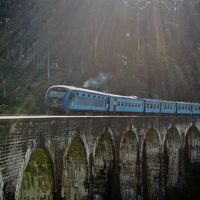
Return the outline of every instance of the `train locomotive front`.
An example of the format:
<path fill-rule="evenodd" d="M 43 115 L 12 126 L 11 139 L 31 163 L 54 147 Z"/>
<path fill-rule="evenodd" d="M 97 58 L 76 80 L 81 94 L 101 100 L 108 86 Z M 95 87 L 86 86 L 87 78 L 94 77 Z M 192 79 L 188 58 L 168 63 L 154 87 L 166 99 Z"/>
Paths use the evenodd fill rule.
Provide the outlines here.
<path fill-rule="evenodd" d="M 45 103 L 48 109 L 48 112 L 52 113 L 63 112 L 67 112 L 65 111 L 69 110 L 70 104 L 70 99 L 69 101 L 71 94 L 71 90 L 64 86 L 58 85 L 54 86 L 53 86 L 48 89 L 45 96 Z"/>

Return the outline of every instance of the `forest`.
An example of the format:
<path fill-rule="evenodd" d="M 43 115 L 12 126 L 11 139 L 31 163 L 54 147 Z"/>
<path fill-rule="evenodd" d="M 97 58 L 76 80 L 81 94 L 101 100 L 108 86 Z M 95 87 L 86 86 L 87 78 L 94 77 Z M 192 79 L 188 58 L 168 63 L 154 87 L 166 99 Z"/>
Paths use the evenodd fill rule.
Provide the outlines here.
<path fill-rule="evenodd" d="M 47 89 L 50 85 L 59 84 L 71 85 L 124 95 L 130 95 L 147 98 L 200 102 L 200 0 L 58 0 L 0 0 L 0 114 L 45 114 L 44 96 Z"/>

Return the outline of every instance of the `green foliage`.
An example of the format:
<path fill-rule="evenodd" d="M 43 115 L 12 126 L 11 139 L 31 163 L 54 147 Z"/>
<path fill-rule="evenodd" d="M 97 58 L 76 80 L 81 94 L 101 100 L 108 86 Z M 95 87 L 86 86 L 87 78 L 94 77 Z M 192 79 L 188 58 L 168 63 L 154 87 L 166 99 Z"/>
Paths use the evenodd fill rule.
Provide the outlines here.
<path fill-rule="evenodd" d="M 4 35 L 1 35 L 0 40 L 0 46 L 4 46 L 8 43 L 9 43 L 13 33 L 12 31 L 7 31 L 2 34 Z"/>
<path fill-rule="evenodd" d="M 1 105 L 0 106 L 0 114 L 7 114 L 8 112 L 8 106 L 4 104 L 3 104 Z"/>
<path fill-rule="evenodd" d="M 85 81 L 96 76 L 101 72 L 109 73 L 110 77 L 107 82 L 96 86 L 95 89 L 112 93 L 173 100 L 199 101 L 200 96 L 199 87 L 200 81 L 199 77 L 200 73 L 200 30 L 199 15 L 200 0 L 191 0 L 173 1 L 165 0 L 159 1 L 139 0 L 117 2 L 113 0 L 95 0 L 90 6 L 86 0 L 76 1 L 36 0 L 32 1 L 18 0 L 11 0 L 12 4 L 3 4 L 0 9 L 2 14 L 0 29 L 0 71 L 4 76 L 4 84 L 0 78 L 0 91 L 6 88 L 6 97 L 1 98 L 0 104 L 7 103 L 9 113 L 38 113 L 45 112 L 44 101 L 44 95 L 46 90 L 50 85 L 59 84 L 82 86 Z M 50 72 L 48 77 L 48 67 Z"/>

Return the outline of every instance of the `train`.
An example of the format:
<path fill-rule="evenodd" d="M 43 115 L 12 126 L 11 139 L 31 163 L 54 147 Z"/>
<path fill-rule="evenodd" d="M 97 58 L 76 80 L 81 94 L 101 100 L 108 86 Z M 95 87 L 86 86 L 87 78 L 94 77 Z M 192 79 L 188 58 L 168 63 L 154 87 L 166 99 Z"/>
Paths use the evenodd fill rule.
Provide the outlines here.
<path fill-rule="evenodd" d="M 164 100 L 141 98 L 133 96 L 127 96 L 111 94 L 106 93 L 88 89 L 71 86 L 61 85 L 54 85 L 49 87 L 45 95 L 45 104 L 48 110 L 50 111 L 66 113 L 93 113 L 130 114 L 134 113 L 137 114 L 157 114 L 192 115 L 200 115 L 200 103 L 185 102 Z"/>

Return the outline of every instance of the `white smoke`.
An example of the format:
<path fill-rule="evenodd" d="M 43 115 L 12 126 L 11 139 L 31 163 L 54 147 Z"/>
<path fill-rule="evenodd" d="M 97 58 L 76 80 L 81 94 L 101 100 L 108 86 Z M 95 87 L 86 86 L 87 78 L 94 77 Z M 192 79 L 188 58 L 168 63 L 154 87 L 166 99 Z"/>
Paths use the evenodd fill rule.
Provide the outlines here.
<path fill-rule="evenodd" d="M 88 80 L 83 83 L 83 87 L 87 88 L 89 87 L 93 87 L 97 85 L 105 83 L 108 79 L 109 78 L 109 74 L 108 74 L 101 72 L 97 75 L 97 76 L 96 78 L 92 78 Z"/>

